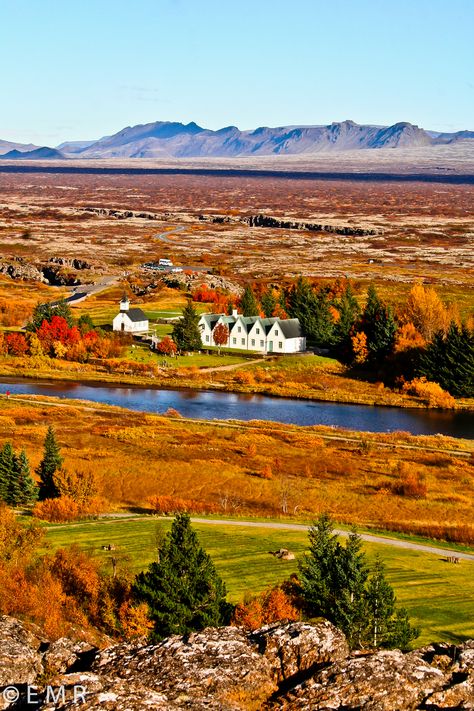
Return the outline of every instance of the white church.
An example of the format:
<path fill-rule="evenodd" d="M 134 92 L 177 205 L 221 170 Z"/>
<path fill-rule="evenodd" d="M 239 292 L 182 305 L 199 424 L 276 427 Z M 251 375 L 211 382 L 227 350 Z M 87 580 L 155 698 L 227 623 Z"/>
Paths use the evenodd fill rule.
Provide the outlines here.
<path fill-rule="evenodd" d="M 143 311 L 139 308 L 130 308 L 130 302 L 126 294 L 124 294 L 120 302 L 120 312 L 113 318 L 113 330 L 118 331 L 136 334 L 146 333 L 149 329 L 149 322 Z"/>
<path fill-rule="evenodd" d="M 199 321 L 199 326 L 203 347 L 216 345 L 213 339 L 213 331 L 218 324 L 223 324 L 229 329 L 229 335 L 226 347 L 233 349 L 253 351 L 263 353 L 276 353 L 284 354 L 302 352 L 306 350 L 306 339 L 303 333 L 298 319 L 262 318 L 260 316 L 246 317 L 234 310 L 231 316 L 220 314 L 202 314 Z"/>

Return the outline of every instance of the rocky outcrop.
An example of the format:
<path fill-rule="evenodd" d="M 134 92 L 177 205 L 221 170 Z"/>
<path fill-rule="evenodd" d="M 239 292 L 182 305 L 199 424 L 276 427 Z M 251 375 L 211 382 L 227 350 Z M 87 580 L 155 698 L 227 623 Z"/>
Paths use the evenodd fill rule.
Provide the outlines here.
<path fill-rule="evenodd" d="M 259 214 L 237 217 L 225 215 L 199 215 L 198 219 L 216 224 L 237 223 L 243 223 L 253 227 L 260 227 L 293 230 L 301 230 L 330 233 L 346 236 L 367 236 L 379 234 L 378 230 L 348 226 L 341 226 L 301 221 L 287 220 L 259 213 Z"/>
<path fill-rule="evenodd" d="M 26 703 L 27 688 L 33 688 L 38 697 L 37 708 L 60 711 L 68 709 L 138 711 L 144 710 L 173 711 L 178 709 L 224 711 L 295 709 L 321 711 L 435 711 L 474 708 L 474 640 L 460 645 L 436 644 L 405 654 L 397 650 L 380 651 L 370 654 L 351 654 L 343 634 L 327 621 L 311 624 L 300 622 L 271 625 L 250 633 L 240 628 L 209 629 L 186 636 L 174 636 L 152 646 L 143 641 L 111 645 L 102 650 L 64 638 L 53 642 L 43 640 L 40 633 L 30 631 L 16 619 L 0 616 L 0 709 L 34 708 Z M 17 688 L 21 700 L 14 699 Z"/>
<path fill-rule="evenodd" d="M 202 272 L 182 272 L 180 273 L 173 273 L 167 274 L 162 277 L 162 282 L 169 286 L 174 287 L 178 285 L 185 288 L 191 292 L 205 283 L 211 289 L 218 289 L 233 296 L 241 297 L 244 292 L 244 288 L 228 278 Z"/>
<path fill-rule="evenodd" d="M 47 281 L 42 272 L 36 265 L 26 262 L 22 257 L 12 257 L 8 259 L 0 262 L 0 274 L 4 274 L 14 280 L 45 282 Z"/>
<path fill-rule="evenodd" d="M 94 269 L 94 265 L 85 260 L 78 258 L 52 257 L 46 262 L 39 262 L 31 263 L 22 257 L 12 256 L 0 262 L 0 274 L 4 274 L 15 280 L 34 281 L 46 283 L 56 286 L 66 286 L 77 285 L 81 283 L 81 279 L 78 272 L 85 270 L 90 270 Z"/>

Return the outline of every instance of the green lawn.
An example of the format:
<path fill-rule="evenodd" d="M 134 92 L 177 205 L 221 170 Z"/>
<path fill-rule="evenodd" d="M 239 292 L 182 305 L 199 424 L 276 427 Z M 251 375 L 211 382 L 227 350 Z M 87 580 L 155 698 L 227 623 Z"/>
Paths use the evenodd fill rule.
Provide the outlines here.
<path fill-rule="evenodd" d="M 387 567 L 387 576 L 395 589 L 399 602 L 406 606 L 412 619 L 422 630 L 417 646 L 436 640 L 455 641 L 474 636 L 474 563 L 464 561 L 458 566 L 447 563 L 435 555 L 414 551 L 398 549 L 381 544 L 368 544 L 363 545 L 371 559 L 379 552 Z M 227 585 L 230 599 L 235 602 L 241 599 L 246 591 L 260 591 L 269 585 L 282 580 L 297 569 L 296 561 L 284 562 L 270 556 L 268 551 L 288 546 L 297 556 L 302 554 L 307 545 L 307 537 L 304 532 L 251 528 L 233 525 L 195 524 L 201 542 L 213 558 L 220 573 Z M 75 543 L 101 557 L 108 566 L 112 555 L 116 555 L 136 573 L 154 560 L 156 526 L 167 530 L 172 521 L 144 518 L 140 520 L 115 520 L 87 522 L 54 526 L 48 529 L 47 539 L 53 548 Z M 113 554 L 102 551 L 102 545 L 111 543 L 117 547 Z"/>
<path fill-rule="evenodd" d="M 128 348 L 124 357 L 128 360 L 132 360 L 144 363 L 154 363 L 159 365 L 165 361 L 167 365 L 174 368 L 179 367 L 212 367 L 245 363 L 245 358 L 238 355 L 221 354 L 220 356 L 216 354 L 193 353 L 188 356 L 178 356 L 174 358 L 165 357 L 151 350 L 147 344 L 135 344 Z"/>

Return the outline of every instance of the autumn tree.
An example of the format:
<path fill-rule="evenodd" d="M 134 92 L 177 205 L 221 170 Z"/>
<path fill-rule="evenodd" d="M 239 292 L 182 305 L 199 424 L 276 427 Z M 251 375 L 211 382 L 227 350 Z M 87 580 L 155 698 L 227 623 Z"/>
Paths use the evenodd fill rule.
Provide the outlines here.
<path fill-rule="evenodd" d="M 177 346 L 170 336 L 165 336 L 156 346 L 156 350 L 160 353 L 167 356 L 172 357 L 176 356 L 177 350 Z"/>
<path fill-rule="evenodd" d="M 250 285 L 247 285 L 245 289 L 244 293 L 241 299 L 241 308 L 243 316 L 246 317 L 257 316 L 259 313 L 259 308 L 257 300 L 253 291 Z"/>
<path fill-rule="evenodd" d="M 210 557 L 200 545 L 196 534 L 191 525 L 189 515 L 185 513 L 177 515 L 168 534 L 159 549 L 159 562 L 153 562 L 148 569 L 137 576 L 132 590 L 135 601 L 148 604 L 154 627 L 150 636 L 153 641 L 158 641 L 173 634 L 185 634 L 211 626 L 220 626 L 230 621 L 231 607 L 226 601 L 225 585 L 218 575 Z"/>
<path fill-rule="evenodd" d="M 59 496 L 59 492 L 54 479 L 56 472 L 60 470 L 63 464 L 63 460 L 53 427 L 49 425 L 44 442 L 44 448 L 43 457 L 37 470 L 40 481 L 39 488 L 39 498 L 42 500 Z"/>
<path fill-rule="evenodd" d="M 229 328 L 223 323 L 218 323 L 213 330 L 212 336 L 215 344 L 218 348 L 218 353 L 220 356 L 221 347 L 226 345 L 228 343 L 229 335 Z"/>
<path fill-rule="evenodd" d="M 16 356 L 21 356 L 25 355 L 28 351 L 28 343 L 24 335 L 20 333 L 13 332 L 6 335 L 5 340 L 6 349 L 9 354 Z"/>
<path fill-rule="evenodd" d="M 198 324 L 199 322 L 199 316 L 194 308 L 193 303 L 189 300 L 183 310 L 182 317 L 176 323 L 173 328 L 172 337 L 177 346 L 180 351 L 191 351 L 200 350 L 202 346 L 201 336 Z"/>
<path fill-rule="evenodd" d="M 255 630 L 267 624 L 271 624 L 282 621 L 294 621 L 300 619 L 300 612 L 283 586 L 277 585 L 266 590 L 256 595 L 246 595 L 242 603 L 238 604 L 235 609 L 232 617 L 231 624 L 244 627 L 250 630 Z"/>
<path fill-rule="evenodd" d="M 439 332 L 445 333 L 449 327 L 450 318 L 448 309 L 444 305 L 440 298 L 433 287 L 426 287 L 421 284 L 415 284 L 410 291 L 404 308 L 402 311 L 402 318 L 404 322 L 412 323 L 420 335 L 427 341 L 431 341 L 435 334 Z"/>
<path fill-rule="evenodd" d="M 64 318 L 68 326 L 71 327 L 74 325 L 74 319 L 69 305 L 65 299 L 61 299 L 57 302 L 53 303 L 37 304 L 33 312 L 32 319 L 27 325 L 27 331 L 36 331 L 40 328 L 43 321 L 51 322 L 51 321 L 54 316 Z"/>

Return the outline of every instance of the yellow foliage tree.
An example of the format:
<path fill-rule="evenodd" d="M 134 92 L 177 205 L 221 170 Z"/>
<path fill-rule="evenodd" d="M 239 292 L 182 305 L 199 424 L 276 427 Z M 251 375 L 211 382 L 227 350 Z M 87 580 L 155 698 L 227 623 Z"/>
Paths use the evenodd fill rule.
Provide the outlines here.
<path fill-rule="evenodd" d="M 411 322 L 417 330 L 426 341 L 431 341 L 436 332 L 442 331 L 446 333 L 452 320 L 458 320 L 455 310 L 451 307 L 446 307 L 443 303 L 433 287 L 426 287 L 419 283 L 413 286 L 408 295 L 407 301 L 401 315 L 404 322 L 407 323 Z"/>
<path fill-rule="evenodd" d="M 360 365 L 366 362 L 368 356 L 367 337 L 365 333 L 362 331 L 354 334 L 351 338 L 353 354 L 354 354 L 354 362 Z"/>

